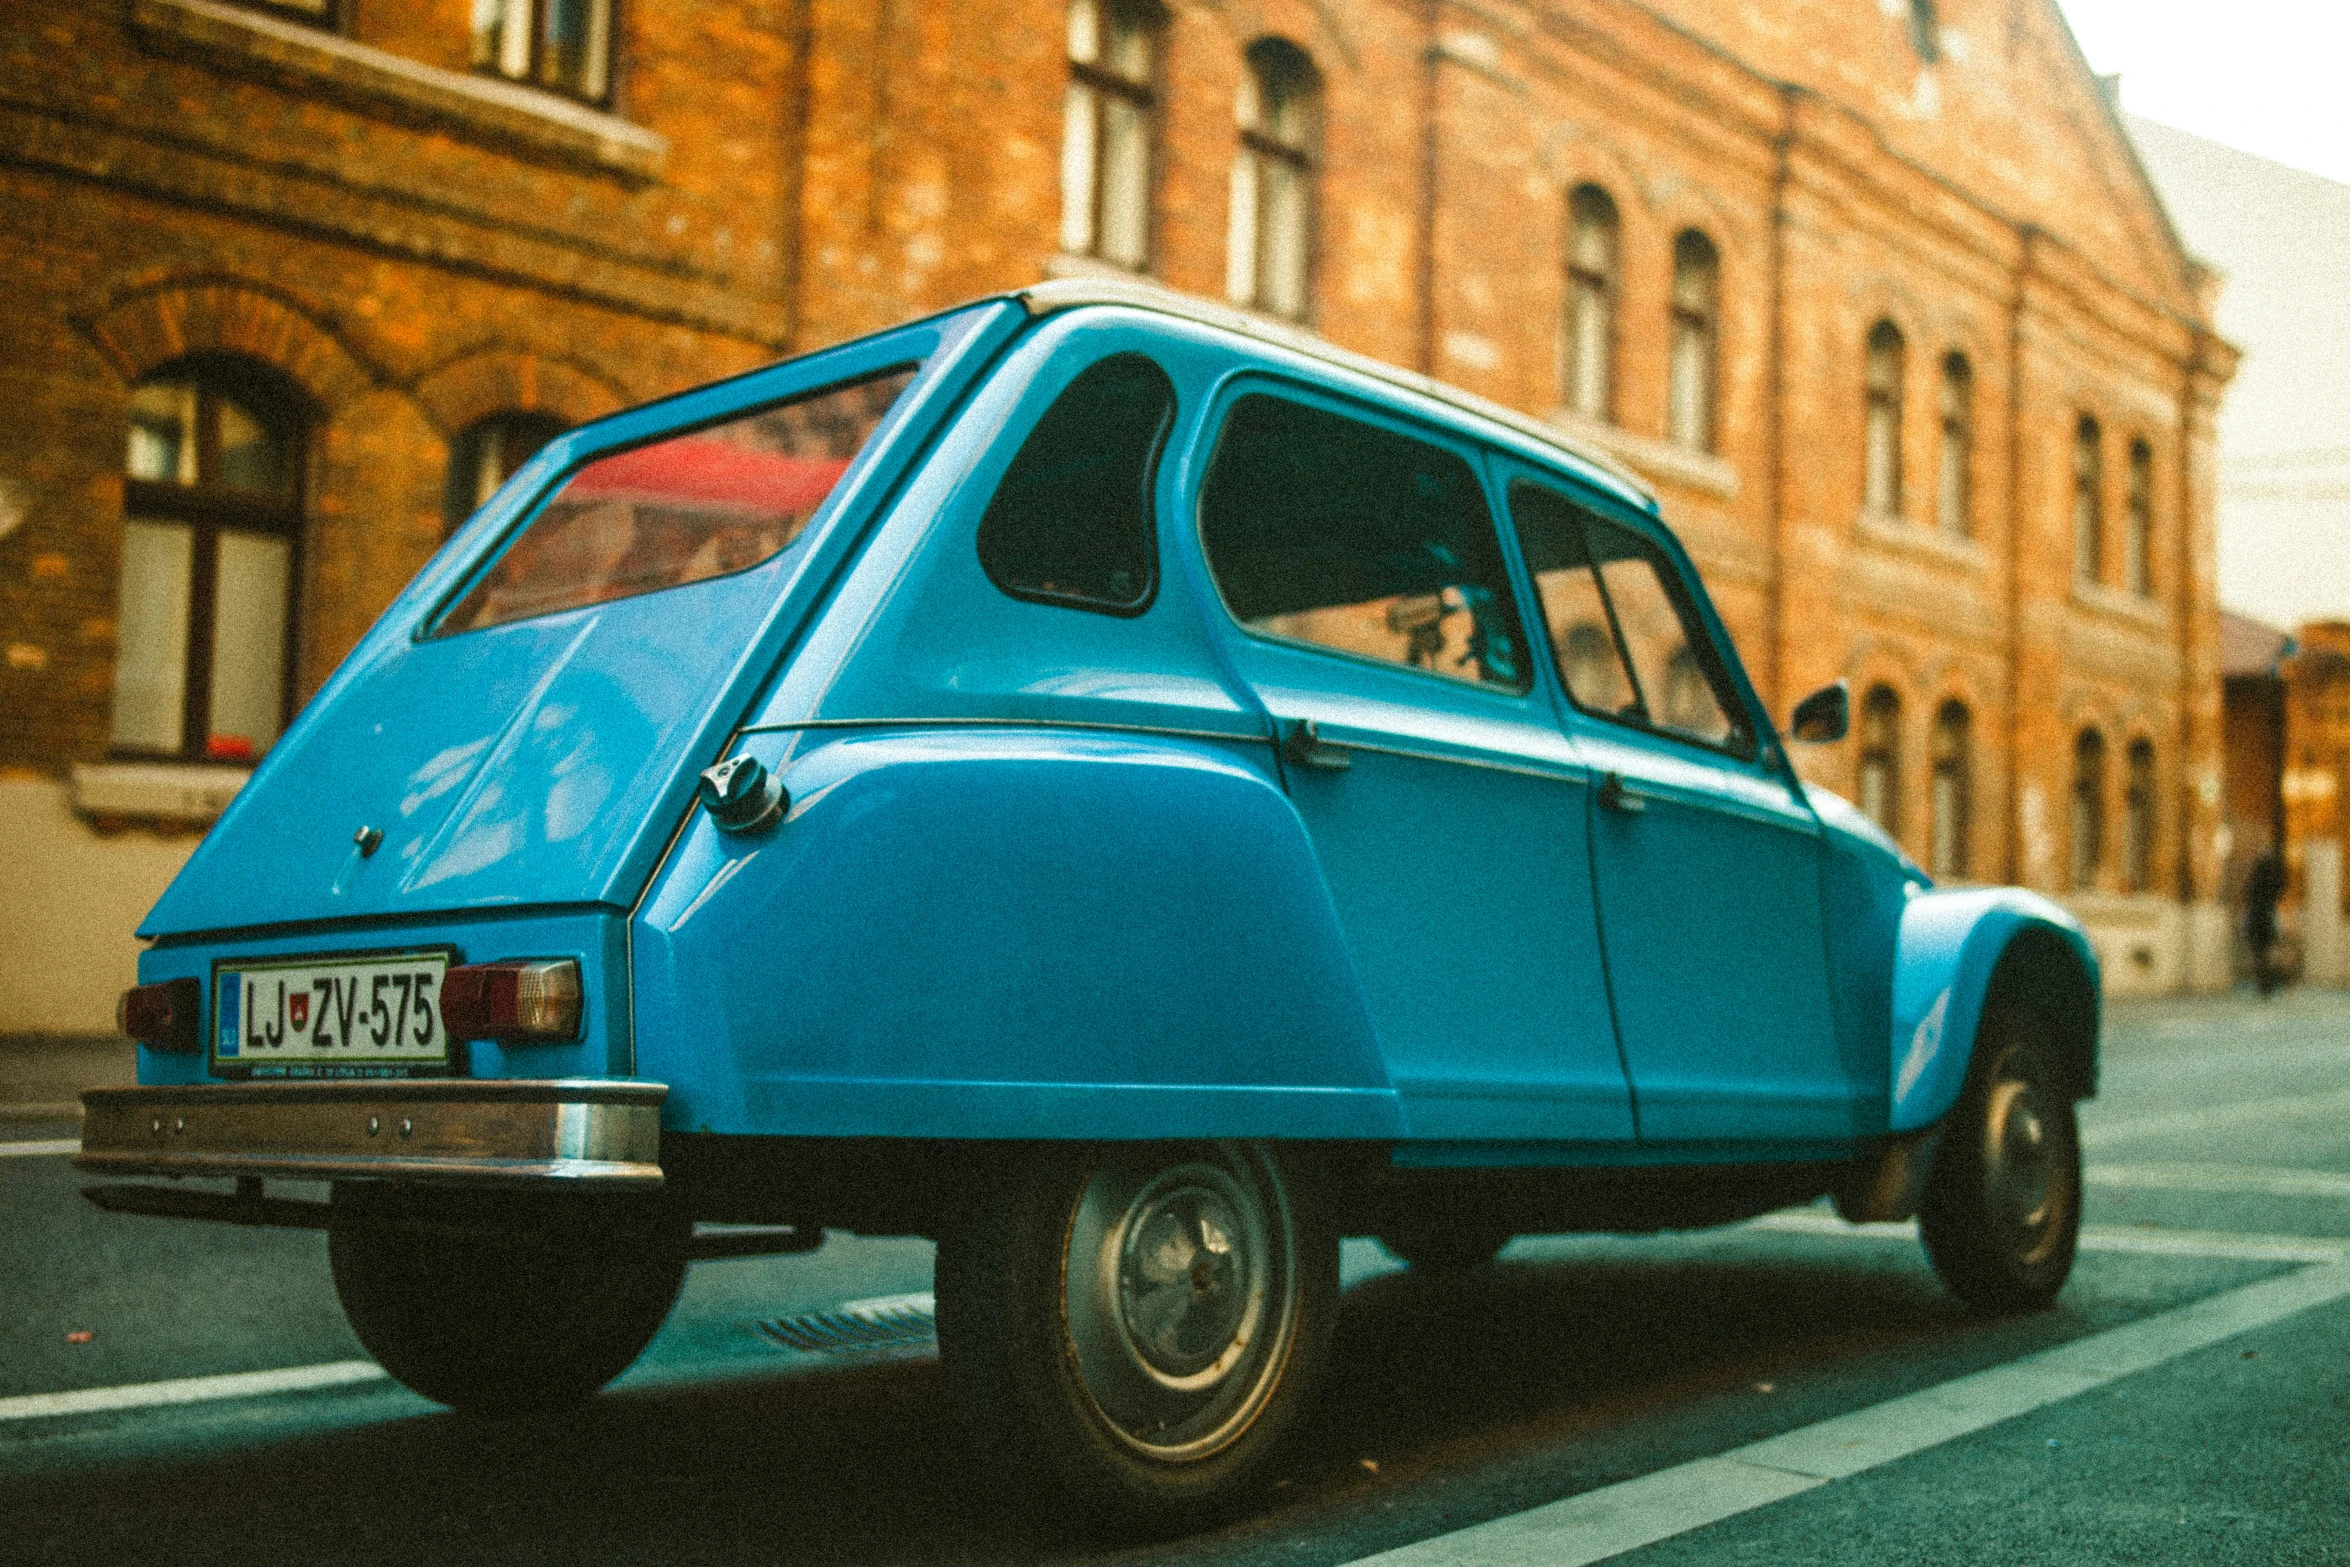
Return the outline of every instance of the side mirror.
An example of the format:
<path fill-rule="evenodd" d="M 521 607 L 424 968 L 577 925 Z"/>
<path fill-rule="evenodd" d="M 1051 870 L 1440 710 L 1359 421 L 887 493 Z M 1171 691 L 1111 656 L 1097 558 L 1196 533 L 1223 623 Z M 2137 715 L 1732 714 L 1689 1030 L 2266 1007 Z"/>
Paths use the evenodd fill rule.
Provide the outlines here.
<path fill-rule="evenodd" d="M 1848 681 L 1840 679 L 1802 699 L 1793 710 L 1790 729 L 1792 738 L 1800 742 L 1821 743 L 1840 740 L 1849 732 L 1851 707 Z"/>

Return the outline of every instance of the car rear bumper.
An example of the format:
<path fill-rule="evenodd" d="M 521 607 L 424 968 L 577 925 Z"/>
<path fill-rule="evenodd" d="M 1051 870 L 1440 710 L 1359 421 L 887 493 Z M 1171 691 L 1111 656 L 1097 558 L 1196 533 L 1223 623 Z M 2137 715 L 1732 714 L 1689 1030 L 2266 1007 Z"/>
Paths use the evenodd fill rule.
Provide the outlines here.
<path fill-rule="evenodd" d="M 647 1188 L 661 1185 L 659 1114 L 667 1089 L 664 1084 L 597 1080 L 378 1079 L 95 1089 L 84 1094 L 85 1120 L 77 1168 L 110 1175 L 259 1176 L 300 1179 L 384 1178 L 511 1184 Z"/>

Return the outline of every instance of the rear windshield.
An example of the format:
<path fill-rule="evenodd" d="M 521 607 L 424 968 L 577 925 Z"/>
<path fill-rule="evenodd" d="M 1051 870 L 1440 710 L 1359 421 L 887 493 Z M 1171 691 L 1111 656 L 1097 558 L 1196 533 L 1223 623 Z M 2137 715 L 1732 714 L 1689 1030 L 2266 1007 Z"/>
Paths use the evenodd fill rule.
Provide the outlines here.
<path fill-rule="evenodd" d="M 488 572 L 441 618 L 433 634 L 447 635 L 654 592 L 747 569 L 775 557 L 795 541 L 917 372 L 911 364 L 799 397 L 737 418 L 601 457 L 575 470 Z"/>

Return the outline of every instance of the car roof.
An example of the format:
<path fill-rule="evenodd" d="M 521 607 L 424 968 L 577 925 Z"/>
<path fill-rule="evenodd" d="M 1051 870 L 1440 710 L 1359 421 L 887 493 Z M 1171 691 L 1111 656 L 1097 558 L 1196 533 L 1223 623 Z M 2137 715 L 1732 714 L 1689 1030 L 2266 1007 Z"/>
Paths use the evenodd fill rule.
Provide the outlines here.
<path fill-rule="evenodd" d="M 1139 279 L 1080 277 L 1042 282 L 1009 295 L 1034 317 L 1085 306 L 1113 305 L 1155 312 L 1225 331 L 1424 398 L 1502 429 L 1590 472 L 1585 476 L 1613 482 L 1623 497 L 1648 512 L 1657 509 L 1654 494 L 1641 478 L 1611 455 L 1574 442 L 1553 425 L 1430 377 L 1337 346 L 1300 327 Z"/>

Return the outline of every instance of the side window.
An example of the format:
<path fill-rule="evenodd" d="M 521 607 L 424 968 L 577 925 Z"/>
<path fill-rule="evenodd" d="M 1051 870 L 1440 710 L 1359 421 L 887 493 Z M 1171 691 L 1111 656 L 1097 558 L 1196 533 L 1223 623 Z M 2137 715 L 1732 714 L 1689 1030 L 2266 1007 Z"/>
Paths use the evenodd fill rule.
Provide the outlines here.
<path fill-rule="evenodd" d="M 1202 540 L 1210 569 L 1233 616 L 1250 630 L 1484 684 L 1524 691 L 1529 685 L 1523 638 L 1504 573 L 1493 521 L 1470 465 L 1450 450 L 1363 422 L 1258 393 L 1236 401 L 1220 435 L 1201 501 Z"/>
<path fill-rule="evenodd" d="M 1012 596 L 1116 614 L 1135 614 L 1147 607 L 1156 585 L 1152 495 L 1158 459 L 1175 411 L 1175 389 L 1161 367 L 1140 354 L 1120 354 L 1088 367 L 1049 406 L 1017 453 L 983 515 L 976 539 L 980 561 L 990 580 Z"/>
<path fill-rule="evenodd" d="M 574 471 L 490 570 L 435 626 L 433 635 L 449 635 L 663 590 L 748 569 L 775 556 L 794 543 L 917 372 L 908 366 L 800 397 L 753 413 L 597 458 Z"/>
<path fill-rule="evenodd" d="M 1742 754 L 1751 754 L 1754 741 L 1720 651 L 1708 636 L 1682 579 L 1662 551 L 1634 532 L 1581 510 L 1555 492 L 1520 482 L 1510 488 L 1510 505 L 1558 660 L 1560 677 L 1574 703 L 1585 711 L 1671 733 Z"/>

